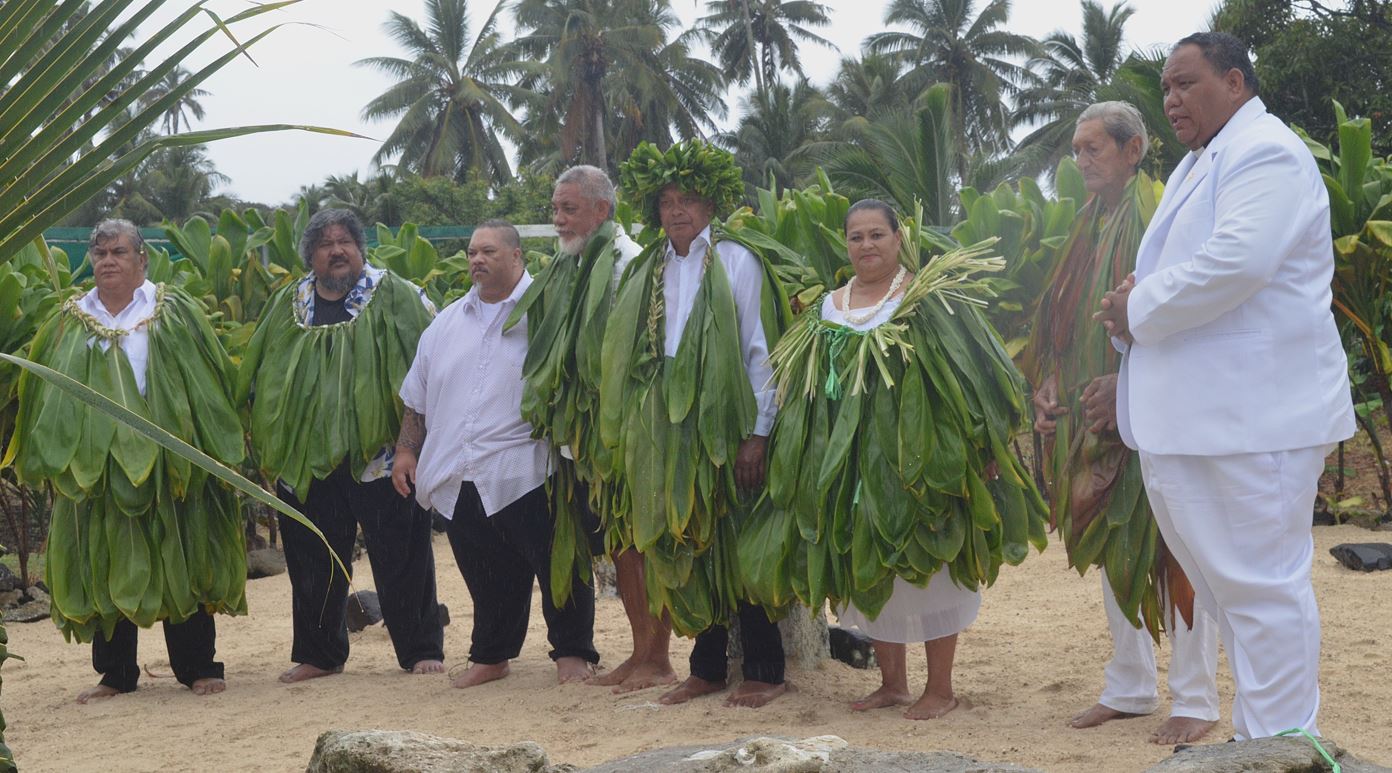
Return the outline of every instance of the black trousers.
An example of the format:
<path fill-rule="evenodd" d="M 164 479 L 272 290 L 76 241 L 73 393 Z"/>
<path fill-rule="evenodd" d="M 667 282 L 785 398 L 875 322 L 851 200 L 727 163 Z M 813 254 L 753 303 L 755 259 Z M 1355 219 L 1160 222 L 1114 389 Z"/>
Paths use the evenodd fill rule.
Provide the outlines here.
<path fill-rule="evenodd" d="M 743 653 L 742 673 L 745 680 L 777 684 L 783 683 L 785 676 L 785 655 L 780 632 L 776 623 L 770 621 L 762 607 L 741 602 L 737 612 L 740 625 L 740 636 Z M 717 624 L 698 635 L 690 656 L 690 670 L 692 675 L 710 682 L 724 682 L 728 676 L 728 627 Z"/>
<path fill-rule="evenodd" d="M 167 620 L 163 622 L 163 630 L 172 669 L 177 680 L 190 688 L 196 680 L 208 678 L 224 678 L 223 663 L 214 661 L 216 630 L 213 617 L 201 608 L 184 623 L 172 624 Z M 138 626 L 124 618 L 116 624 L 111 639 L 105 639 L 99 631 L 92 643 L 92 665 L 101 676 L 100 684 L 123 692 L 136 691 L 140 674 L 140 667 L 137 660 Z"/>
<path fill-rule="evenodd" d="M 570 599 L 564 607 L 557 608 L 552 601 L 550 572 L 553 519 L 545 487 L 538 487 L 490 517 L 486 515 L 475 484 L 464 482 L 446 532 L 474 605 L 474 620 L 469 660 L 481 664 L 497 664 L 518 657 L 528 629 L 533 583 L 539 581 L 552 658 L 578 657 L 595 664 L 600 660 L 593 642 L 595 605 L 593 588 L 574 575 Z"/>
<path fill-rule="evenodd" d="M 388 477 L 366 483 L 354 479 L 345 463 L 324 479 L 312 481 L 306 501 L 301 504 L 291 491 L 277 485 L 278 496 L 305 514 L 324 534 L 334 552 L 351 572 L 353 550 L 359 525 L 362 529 L 383 618 L 402 669 L 410 669 L 421 660 L 443 660 L 443 629 L 439 619 L 429 514 L 412 499 L 399 496 Z M 279 518 L 292 594 L 293 640 L 291 660 L 327 670 L 337 669 L 346 662 L 350 649 L 346 624 L 347 582 L 315 535 L 296 521 L 283 515 Z"/>

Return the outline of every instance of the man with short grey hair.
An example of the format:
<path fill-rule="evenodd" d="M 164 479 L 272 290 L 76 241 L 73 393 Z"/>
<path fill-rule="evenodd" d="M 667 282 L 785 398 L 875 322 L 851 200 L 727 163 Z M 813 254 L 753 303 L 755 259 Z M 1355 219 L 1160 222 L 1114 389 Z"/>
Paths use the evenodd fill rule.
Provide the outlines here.
<path fill-rule="evenodd" d="M 361 394 L 369 394 L 371 414 L 398 412 L 395 393 L 405 372 L 393 376 L 392 359 L 381 354 L 404 348 L 406 364 L 434 309 L 416 287 L 389 271 L 366 264 L 363 228 L 353 212 L 332 208 L 313 215 L 299 245 L 309 275 L 280 291 L 269 301 L 243 366 L 246 387 L 275 380 L 277 393 L 253 401 L 252 442 L 264 472 L 277 481 L 277 495 L 310 517 L 345 566 L 351 567 L 357 532 L 361 526 L 383 617 L 402 669 L 418 674 L 443 672 L 443 635 L 436 594 L 430 515 L 411 498 L 397 495 L 391 482 L 393 420 L 381 422 L 362 421 Z M 293 666 L 279 677 L 287 684 L 340 673 L 350 652 L 346 626 L 347 580 L 328 558 L 318 537 L 297 522 L 280 517 L 285 556 L 292 587 Z M 282 451 L 285 433 L 308 433 L 309 440 L 295 447 L 323 445 L 336 437 L 352 436 L 348 453 L 328 463 L 329 472 L 305 475 L 304 450 L 294 459 Z M 356 407 L 350 414 L 321 417 L 316 421 L 343 423 L 331 432 L 305 415 L 317 401 L 295 401 L 294 395 L 334 391 L 330 404 Z M 311 426 L 285 426 L 285 422 L 258 422 L 258 411 L 280 400 L 289 422 L 311 422 Z M 324 341 L 353 347 L 347 356 L 336 358 Z M 314 328 L 341 325 L 333 339 L 313 335 Z"/>
<path fill-rule="evenodd" d="M 1137 108 L 1125 102 L 1101 102 L 1088 106 L 1078 117 L 1071 146 L 1089 196 L 1074 224 L 1061 259 L 1049 277 L 1025 358 L 1025 369 L 1035 387 L 1036 428 L 1045 438 L 1045 458 L 1052 490 L 1051 508 L 1073 567 L 1081 571 L 1097 565 L 1113 649 L 1098 702 L 1069 719 L 1071 728 L 1091 728 L 1113 720 L 1152 714 L 1160 705 L 1154 647 L 1146 625 L 1165 628 L 1173 648 L 1168 681 L 1172 715 L 1149 736 L 1152 742 L 1165 745 L 1194 742 L 1208 732 L 1220 716 L 1216 680 L 1217 634 L 1213 618 L 1192 603 L 1193 589 L 1156 534 L 1154 519 L 1144 498 L 1134 495 L 1142 487 L 1139 460 L 1116 435 L 1114 398 L 1119 355 L 1090 316 L 1101 295 L 1121 282 L 1133 269 L 1140 236 L 1154 208 L 1152 181 L 1137 171 L 1149 146 L 1145 124 Z"/>
<path fill-rule="evenodd" d="M 541 437 L 547 437 L 560 451 L 553 487 L 555 517 L 575 535 L 573 550 L 552 557 L 559 565 L 556 577 L 567 577 L 570 566 L 586 575 L 592 556 L 606 553 L 600 524 L 610 493 L 603 484 L 610 462 L 598 434 L 599 347 L 620 276 L 641 250 L 614 220 L 615 188 L 605 172 L 593 166 L 579 165 L 569 168 L 557 179 L 552 198 L 552 217 L 559 241 L 557 254 L 526 292 L 506 323 L 510 327 L 526 316 L 531 340 L 523 375 L 526 381 L 522 402 L 523 415 Z M 676 677 L 668 659 L 668 631 L 643 609 L 626 607 L 635 641 L 633 655 L 614 670 L 590 680 L 624 691 L 673 682 Z M 641 577 L 626 561 L 616 558 L 619 585 L 641 597 Z M 593 295 L 589 289 L 594 282 L 606 283 L 598 304 L 577 302 Z M 560 597 L 566 590 L 560 585 L 552 590 Z"/>

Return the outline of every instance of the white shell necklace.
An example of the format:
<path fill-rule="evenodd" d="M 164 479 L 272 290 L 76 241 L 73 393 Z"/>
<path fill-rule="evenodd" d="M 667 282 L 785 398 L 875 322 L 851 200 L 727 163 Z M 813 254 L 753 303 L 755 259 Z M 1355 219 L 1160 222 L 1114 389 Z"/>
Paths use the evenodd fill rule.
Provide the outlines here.
<path fill-rule="evenodd" d="M 854 275 L 847 283 L 846 290 L 840 310 L 847 322 L 854 325 L 866 323 L 877 315 L 890 298 L 894 296 L 900 287 L 907 273 L 905 268 L 901 265 L 898 270 L 884 296 L 873 306 L 862 312 L 853 313 L 850 308 L 851 297 L 855 280 Z"/>

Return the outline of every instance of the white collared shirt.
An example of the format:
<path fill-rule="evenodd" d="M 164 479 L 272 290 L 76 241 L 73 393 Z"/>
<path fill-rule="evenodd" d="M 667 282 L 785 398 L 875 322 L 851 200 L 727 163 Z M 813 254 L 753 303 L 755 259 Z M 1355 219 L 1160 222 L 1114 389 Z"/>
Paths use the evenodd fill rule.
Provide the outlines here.
<path fill-rule="evenodd" d="M 532 438 L 532 425 L 521 418 L 522 367 L 527 351 L 527 323 L 525 318 L 504 334 L 502 325 L 533 279 L 524 272 L 510 295 L 499 304 L 483 304 L 476 285 L 466 296 L 443 310 L 421 336 L 414 360 L 399 392 L 405 405 L 425 417 L 426 434 L 416 473 L 417 501 L 451 519 L 462 483 L 471 481 L 477 488 L 485 513 L 491 516 L 544 483 L 548 474 L 549 449 L 546 443 Z"/>
<path fill-rule="evenodd" d="M 727 240 L 716 244 L 716 251 L 725 268 L 733 294 L 738 319 L 742 356 L 757 405 L 757 417 L 753 434 L 767 436 L 771 430 L 776 410 L 772 373 L 768 361 L 769 352 L 761 317 L 761 294 L 764 282 L 763 270 L 757 257 L 739 243 Z M 694 240 L 686 256 L 678 256 L 668 240 L 663 277 L 665 313 L 665 356 L 676 356 L 684 329 L 692 310 L 703 275 L 704 259 L 712 233 L 708 225 Z"/>
<path fill-rule="evenodd" d="M 134 292 L 131 302 L 114 316 L 99 299 L 97 289 L 93 288 L 78 301 L 79 308 L 93 316 L 103 326 L 128 332 L 119 342 L 131 365 L 138 390 L 142 396 L 146 393 L 146 374 L 149 352 L 148 330 L 146 324 L 155 311 L 156 286 L 147 279 Z M 108 341 L 94 337 L 89 342 L 89 346 L 97 341 L 105 352 L 110 345 Z"/>

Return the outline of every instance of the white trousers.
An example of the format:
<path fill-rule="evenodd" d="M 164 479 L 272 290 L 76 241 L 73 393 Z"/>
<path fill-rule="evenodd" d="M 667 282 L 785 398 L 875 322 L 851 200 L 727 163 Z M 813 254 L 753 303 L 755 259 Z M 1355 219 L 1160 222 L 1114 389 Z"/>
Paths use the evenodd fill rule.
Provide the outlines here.
<path fill-rule="evenodd" d="M 1121 712 L 1133 714 L 1150 714 L 1159 706 L 1156 662 L 1152 638 L 1146 629 L 1133 626 L 1121 611 L 1104 570 L 1101 571 L 1104 604 L 1113 645 L 1113 654 L 1104 671 L 1104 688 L 1098 703 Z M 1167 632 L 1171 647 L 1171 657 L 1167 680 L 1171 699 L 1171 716 L 1216 721 L 1220 715 L 1216 680 L 1218 632 L 1216 622 L 1196 603 L 1192 630 L 1179 617 Z"/>
<path fill-rule="evenodd" d="M 1222 456 L 1140 455 L 1147 494 L 1162 535 L 1196 590 L 1196 600 L 1216 618 L 1236 687 L 1231 717 L 1238 740 L 1270 736 L 1295 727 L 1318 735 L 1316 720 L 1319 706 L 1318 665 L 1320 646 L 1320 620 L 1310 576 L 1313 552 L 1311 517 L 1319 477 L 1331 445 L 1286 451 Z"/>

